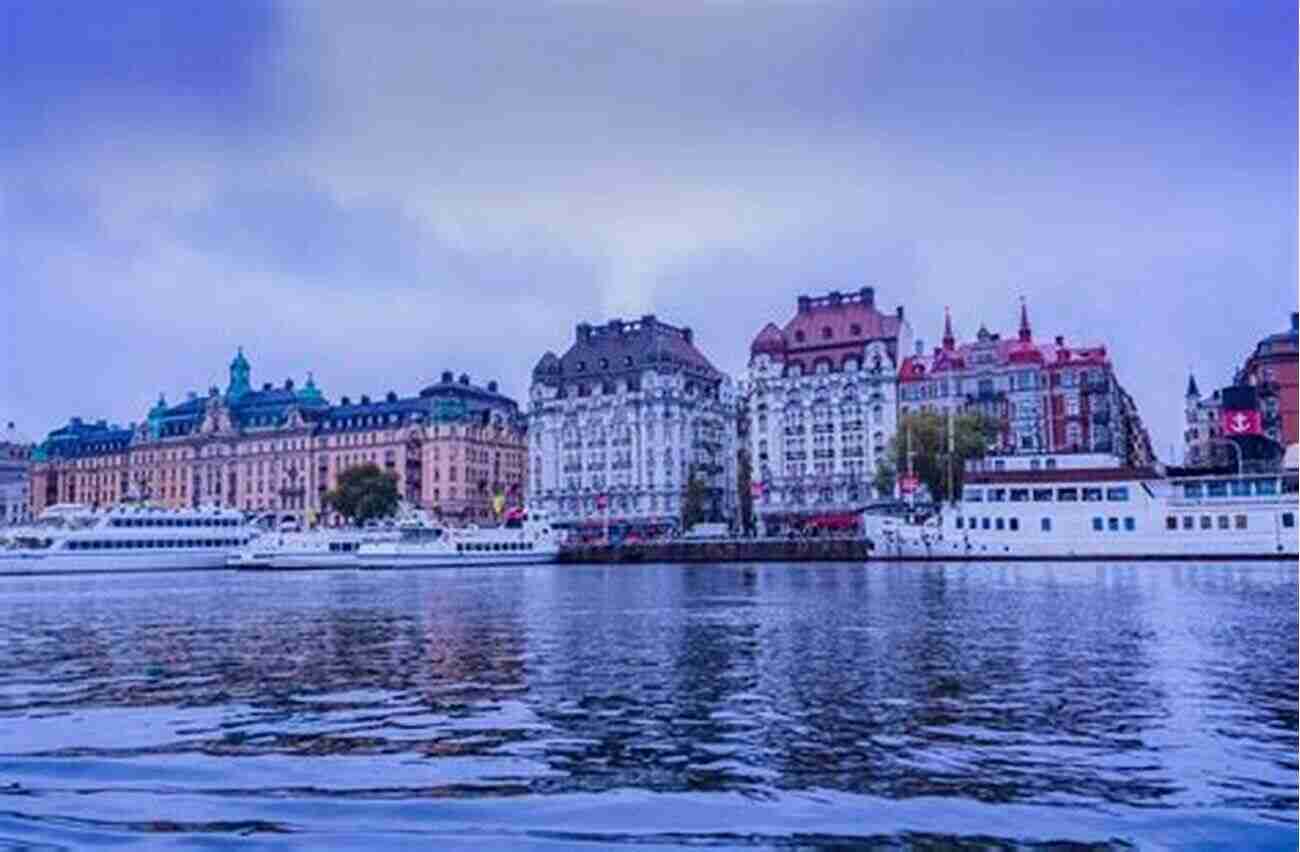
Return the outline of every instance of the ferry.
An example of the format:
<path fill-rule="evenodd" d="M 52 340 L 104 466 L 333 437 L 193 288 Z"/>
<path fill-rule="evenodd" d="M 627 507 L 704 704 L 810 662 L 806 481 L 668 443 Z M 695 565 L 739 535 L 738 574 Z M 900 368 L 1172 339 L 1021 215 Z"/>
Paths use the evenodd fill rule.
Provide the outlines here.
<path fill-rule="evenodd" d="M 213 507 L 174 510 L 123 504 L 102 511 L 82 504 L 56 504 L 46 509 L 33 523 L 7 531 L 0 551 L 0 574 L 27 574 L 150 571 L 225 568 L 228 551 L 245 545 L 255 533 L 238 510 Z"/>
<path fill-rule="evenodd" d="M 258 535 L 245 546 L 230 553 L 227 558 L 228 567 L 243 570 L 278 570 L 358 567 L 358 550 L 363 544 L 395 540 L 400 536 L 396 530 L 381 530 L 349 528 L 336 530 L 281 531 Z"/>
<path fill-rule="evenodd" d="M 398 541 L 363 543 L 359 549 L 358 560 L 364 568 L 415 568 L 548 563 L 558 559 L 562 537 L 561 532 L 552 526 L 547 513 L 533 510 L 511 512 L 501 526 L 481 528 L 476 526 L 454 528 L 435 525 L 403 527 Z"/>
<path fill-rule="evenodd" d="M 995 560 L 1100 560 L 1243 559 L 1297 560 L 1298 554 L 1298 504 L 1296 471 L 1164 477 L 1154 469 L 1109 469 L 988 471 L 968 473 L 960 502 L 940 510 L 894 514 L 865 514 L 863 527 L 874 559 Z"/>

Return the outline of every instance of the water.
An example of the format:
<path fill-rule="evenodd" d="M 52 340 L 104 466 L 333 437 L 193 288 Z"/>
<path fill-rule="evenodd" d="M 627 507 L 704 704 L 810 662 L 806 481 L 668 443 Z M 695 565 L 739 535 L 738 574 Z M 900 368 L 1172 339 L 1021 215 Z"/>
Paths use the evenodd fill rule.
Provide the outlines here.
<path fill-rule="evenodd" d="M 1297 840 L 1297 573 L 1295 565 L 1133 565 L 863 566 L 770 564 L 753 566 L 519 567 L 410 572 L 226 573 L 0 579 L 0 848 L 140 847 L 546 849 L 703 845 L 725 848 L 1028 848 L 1065 841 L 1102 847 L 1295 849 Z"/>

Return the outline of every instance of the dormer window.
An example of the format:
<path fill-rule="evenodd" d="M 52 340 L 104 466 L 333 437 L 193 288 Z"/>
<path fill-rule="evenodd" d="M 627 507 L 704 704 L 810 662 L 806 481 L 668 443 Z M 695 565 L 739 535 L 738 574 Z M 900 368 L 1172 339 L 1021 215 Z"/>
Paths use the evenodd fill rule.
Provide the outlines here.
<path fill-rule="evenodd" d="M 577 371 L 581 372 L 585 371 L 585 361 L 579 361 L 577 365 Z"/>
<path fill-rule="evenodd" d="M 805 333 L 801 330 L 797 330 L 795 333 L 795 341 L 801 343 L 805 341 Z"/>
<path fill-rule="evenodd" d="M 600 363 L 601 369 L 609 369 L 609 360 L 606 358 L 601 358 Z"/>
<path fill-rule="evenodd" d="M 831 339 L 833 335 L 832 327 L 828 326 L 824 326 L 821 331 L 823 339 Z"/>
<path fill-rule="evenodd" d="M 850 332 L 852 336 L 861 336 L 862 332 L 862 328 L 860 324 L 855 323 L 850 325 Z"/>

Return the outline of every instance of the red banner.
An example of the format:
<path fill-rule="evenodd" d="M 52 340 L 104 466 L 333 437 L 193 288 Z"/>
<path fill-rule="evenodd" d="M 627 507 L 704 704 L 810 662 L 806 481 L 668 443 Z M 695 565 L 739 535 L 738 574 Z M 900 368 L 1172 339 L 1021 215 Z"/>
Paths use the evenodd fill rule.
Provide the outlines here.
<path fill-rule="evenodd" d="M 1230 436 L 1261 434 L 1261 416 L 1259 410 L 1224 410 L 1221 414 L 1221 425 L 1224 434 Z"/>

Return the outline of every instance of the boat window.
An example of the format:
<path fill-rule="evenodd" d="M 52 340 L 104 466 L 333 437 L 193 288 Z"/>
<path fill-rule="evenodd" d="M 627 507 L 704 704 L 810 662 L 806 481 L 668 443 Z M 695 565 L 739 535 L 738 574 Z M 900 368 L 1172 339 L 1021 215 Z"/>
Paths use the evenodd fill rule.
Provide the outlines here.
<path fill-rule="evenodd" d="M 1226 481 L 1213 481 L 1206 484 L 1206 492 L 1208 497 L 1226 497 L 1228 489 Z"/>
<path fill-rule="evenodd" d="M 1255 493 L 1259 495 L 1273 495 L 1277 494 L 1277 483 L 1276 479 L 1270 478 L 1255 480 Z"/>
<path fill-rule="evenodd" d="M 1029 500 L 1029 489 L 1010 489 L 1010 500 L 1013 502 L 1025 502 Z"/>
<path fill-rule="evenodd" d="M 1171 515 L 1166 517 L 1166 530 L 1176 530 L 1178 525 L 1176 516 Z"/>
<path fill-rule="evenodd" d="M 1212 517 L 1208 515 L 1202 515 L 1200 518 L 1200 528 L 1203 530 L 1207 530 L 1212 528 Z"/>
<path fill-rule="evenodd" d="M 1033 489 L 1032 496 L 1034 502 L 1051 502 L 1053 494 L 1052 489 L 1048 488 L 1046 489 Z"/>
<path fill-rule="evenodd" d="M 1126 487 L 1116 487 L 1106 489 L 1106 499 L 1110 501 L 1117 501 L 1121 502 L 1129 500 L 1129 489 Z"/>
<path fill-rule="evenodd" d="M 983 489 L 975 488 L 965 488 L 963 494 L 963 499 L 967 502 L 982 502 L 984 498 L 984 493 Z"/>
<path fill-rule="evenodd" d="M 1018 518 L 1009 518 L 1009 529 L 1012 531 L 1018 531 L 1019 527 Z"/>
<path fill-rule="evenodd" d="M 1051 532 L 1051 518 L 1047 517 L 1042 517 L 1040 526 L 1042 532 Z"/>
<path fill-rule="evenodd" d="M 995 519 L 995 528 L 998 530 L 1004 530 L 1004 520 L 1001 516 Z"/>
<path fill-rule="evenodd" d="M 1182 519 L 1182 528 L 1185 530 L 1190 530 L 1194 528 L 1194 517 L 1190 515 L 1185 515 Z"/>
<path fill-rule="evenodd" d="M 1056 498 L 1058 502 L 1078 502 L 1078 490 L 1075 488 L 1058 488 Z"/>
<path fill-rule="evenodd" d="M 457 547 L 457 552 L 459 553 L 463 552 L 464 548 L 463 544 L 458 543 L 456 547 Z"/>
<path fill-rule="evenodd" d="M 1006 489 L 990 489 L 988 492 L 988 498 L 989 502 L 1005 502 L 1006 498 Z"/>
<path fill-rule="evenodd" d="M 1102 488 L 1082 488 L 1082 498 L 1084 502 L 1100 502 L 1102 499 Z"/>
<path fill-rule="evenodd" d="M 1111 516 L 1107 519 L 1108 521 L 1107 525 L 1109 531 L 1119 531 L 1119 518 Z"/>
<path fill-rule="evenodd" d="M 1124 529 L 1127 531 L 1135 531 L 1135 519 L 1132 517 L 1124 517 Z"/>
<path fill-rule="evenodd" d="M 1282 514 L 1282 526 L 1285 528 L 1293 528 L 1295 525 L 1295 517 L 1293 513 L 1287 512 Z"/>
<path fill-rule="evenodd" d="M 990 519 L 987 517 L 983 517 L 982 520 L 981 526 L 983 530 L 989 530 L 991 526 Z"/>
<path fill-rule="evenodd" d="M 1231 487 L 1231 492 L 1233 496 L 1249 496 L 1251 492 L 1250 482 L 1247 480 L 1233 480 L 1230 485 Z"/>
<path fill-rule="evenodd" d="M 955 519 L 955 529 L 963 529 L 964 525 L 964 518 L 961 516 L 957 516 Z"/>
<path fill-rule="evenodd" d="M 1236 529 L 1241 530 L 1247 529 L 1248 525 L 1248 519 L 1246 514 L 1237 514 L 1234 519 Z"/>
<path fill-rule="evenodd" d="M 1218 518 L 1218 528 L 1222 530 L 1226 530 L 1230 528 L 1230 520 L 1228 515 L 1220 515 Z"/>
<path fill-rule="evenodd" d="M 1094 517 L 1092 520 L 1092 526 L 1094 531 L 1102 531 L 1104 527 L 1103 519 L 1100 517 Z"/>
<path fill-rule="evenodd" d="M 1200 498 L 1202 495 L 1202 486 L 1200 482 L 1188 482 L 1183 485 L 1184 491 L 1184 497 L 1190 499 Z"/>

